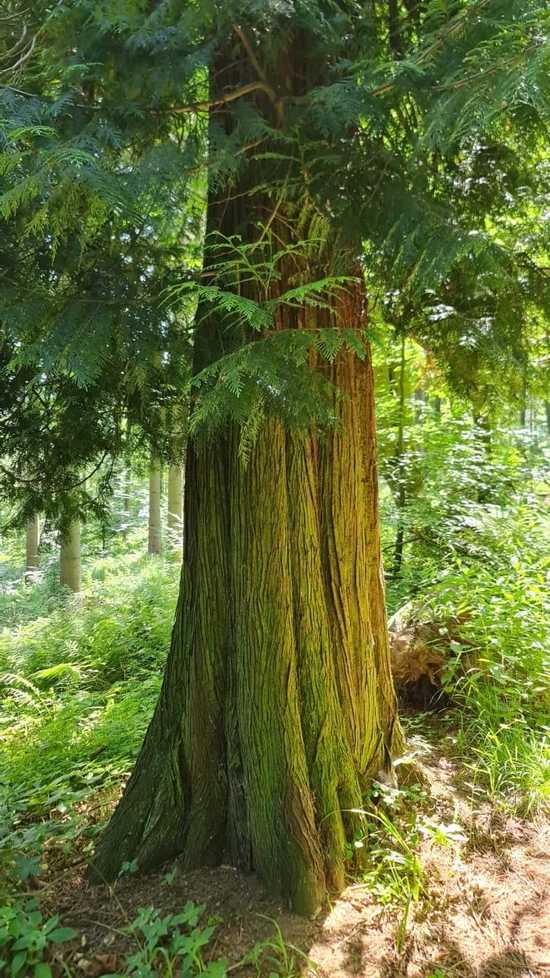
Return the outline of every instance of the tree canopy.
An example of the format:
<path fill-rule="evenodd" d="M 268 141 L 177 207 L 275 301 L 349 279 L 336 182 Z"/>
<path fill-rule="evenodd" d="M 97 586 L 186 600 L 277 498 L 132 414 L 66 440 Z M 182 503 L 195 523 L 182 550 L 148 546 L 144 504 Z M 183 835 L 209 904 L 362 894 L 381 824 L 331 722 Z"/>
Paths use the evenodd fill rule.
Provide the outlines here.
<path fill-rule="evenodd" d="M 483 362 L 515 369 L 525 355 L 525 329 L 548 304 L 545 133 L 548 120 L 548 13 L 543 3 L 490 0 L 454 3 L 309 3 L 191 4 L 93 3 L 80 0 L 64 5 L 33 4 L 32 11 L 13 7 L 3 22 L 1 199 L 3 272 L 0 285 L 4 390 L 3 452 L 13 460 L 4 486 L 17 473 L 18 494 L 25 510 L 65 487 L 58 459 L 82 472 L 123 447 L 126 427 L 135 418 L 147 430 L 167 414 L 145 406 L 171 404 L 188 371 L 193 313 L 197 299 L 228 319 L 228 332 L 252 324 L 255 341 L 201 378 L 193 390 L 196 423 L 234 416 L 253 433 L 259 418 L 258 386 L 270 391 L 283 382 L 285 398 L 268 397 L 268 408 L 304 420 L 304 406 L 290 404 L 309 383 L 309 414 L 324 411 L 307 372 L 308 337 L 270 337 L 274 303 L 247 300 L 239 283 L 249 275 L 275 280 L 287 246 L 272 234 L 282 199 L 296 240 L 311 266 L 311 277 L 283 301 L 320 304 L 327 290 L 342 288 L 337 253 L 350 246 L 361 256 L 375 307 L 447 361 L 458 383 L 475 389 Z M 207 280 L 200 274 L 206 185 L 223 196 L 244 179 L 248 195 L 265 198 L 257 225 L 228 240 L 210 234 L 206 246 L 213 256 Z M 303 57 L 292 85 L 284 63 L 289 42 Z M 334 356 L 334 340 L 328 330 L 311 340 L 323 356 Z M 30 502 L 23 473 L 32 471 L 34 499 Z M 86 433 L 77 425 L 86 398 Z M 53 379 L 44 404 L 43 377 Z"/>

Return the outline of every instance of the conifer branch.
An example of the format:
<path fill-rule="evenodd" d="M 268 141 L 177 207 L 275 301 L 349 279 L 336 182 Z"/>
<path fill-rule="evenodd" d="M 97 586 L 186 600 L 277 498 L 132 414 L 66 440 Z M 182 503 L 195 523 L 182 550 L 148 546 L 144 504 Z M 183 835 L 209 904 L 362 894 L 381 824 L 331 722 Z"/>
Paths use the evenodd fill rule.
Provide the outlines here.
<path fill-rule="evenodd" d="M 520 55 L 512 59 L 479 71 L 453 82 L 433 87 L 435 91 L 455 91 L 466 87 L 474 81 L 500 73 L 504 70 L 520 65 L 526 56 L 537 48 L 538 44 L 534 41 L 525 48 L 525 49 Z"/>
<path fill-rule="evenodd" d="M 35 46 L 38 35 L 34 35 L 26 49 L 14 64 L 0 70 L 0 74 L 13 73 L 25 63 L 32 54 Z"/>
<path fill-rule="evenodd" d="M 94 475 L 100 468 L 109 454 L 108 448 L 103 453 L 98 463 L 82 478 L 64 487 L 66 491 L 72 491 L 82 485 Z M 36 484 L 36 479 L 33 478 L 29 479 L 22 476 L 7 468 L 2 464 L 0 464 L 0 471 L 10 479 L 23 485 L 27 485 L 31 486 Z"/>
<path fill-rule="evenodd" d="M 268 80 L 266 75 L 259 63 L 251 44 L 243 30 L 238 25 L 234 25 L 234 30 L 242 44 L 252 65 L 258 76 L 258 78 L 266 84 L 268 84 Z"/>
<path fill-rule="evenodd" d="M 468 16 L 472 13 L 477 13 L 491 2 L 491 0 L 480 0 L 477 4 L 460 12 L 452 23 L 445 29 L 440 31 L 435 39 L 424 51 L 419 54 L 414 63 L 416 67 L 423 64 L 433 54 L 440 50 L 448 38 L 461 29 Z M 391 91 L 396 87 L 395 81 L 390 81 L 372 90 L 369 95 L 376 96 L 381 95 Z"/>
<path fill-rule="evenodd" d="M 185 114 L 208 110 L 229 103 L 256 91 L 262 91 L 269 97 L 272 102 L 276 102 L 278 97 L 273 89 L 266 83 L 262 81 L 251 82 L 229 92 L 224 96 L 215 100 L 207 100 L 177 107 L 172 107 L 164 111 L 175 114 Z"/>
<path fill-rule="evenodd" d="M 13 13 L 9 13 L 0 17 L 0 23 L 7 23 L 11 21 L 15 20 L 21 17 L 21 16 L 28 11 L 26 9 L 22 11 L 14 11 Z"/>
<path fill-rule="evenodd" d="M 238 25 L 234 25 L 234 30 L 242 44 L 253 67 L 259 78 L 268 88 L 274 94 L 269 96 L 271 100 L 275 110 L 278 125 L 281 126 L 283 121 L 283 103 L 281 97 L 276 94 L 269 84 L 267 77 L 260 64 L 249 40 L 244 32 Z"/>
<path fill-rule="evenodd" d="M 11 48 L 7 49 L 2 55 L 2 59 L 6 60 L 18 51 L 20 50 L 23 43 L 27 34 L 28 29 L 26 24 L 25 24 L 17 41 L 13 44 Z"/>

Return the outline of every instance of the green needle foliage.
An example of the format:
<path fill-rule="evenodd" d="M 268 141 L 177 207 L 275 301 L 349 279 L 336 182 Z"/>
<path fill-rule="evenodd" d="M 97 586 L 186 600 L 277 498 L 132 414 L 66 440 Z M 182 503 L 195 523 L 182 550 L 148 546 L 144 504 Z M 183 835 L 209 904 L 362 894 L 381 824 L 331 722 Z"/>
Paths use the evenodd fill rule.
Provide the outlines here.
<path fill-rule="evenodd" d="M 321 283 L 302 279 L 291 301 L 308 304 L 338 281 L 338 242 L 363 247 L 373 294 L 385 296 L 386 314 L 448 361 L 459 384 L 474 387 L 483 362 L 501 370 L 522 360 L 521 324 L 535 307 L 547 309 L 547 276 L 542 274 L 548 231 L 539 219 L 547 167 L 542 138 L 548 119 L 548 12 L 544 3 L 503 0 L 460 0 L 454 3 L 280 4 L 269 2 L 182 5 L 166 0 L 150 10 L 135 0 L 122 4 L 79 0 L 53 7 L 41 1 L 18 13 L 32 41 L 20 64 L 8 57 L 1 81 L 2 140 L 0 162 L 3 273 L 0 279 L 2 455 L 12 459 L 0 481 L 18 503 L 20 521 L 37 508 L 65 511 L 94 505 L 79 480 L 96 462 L 127 450 L 127 419 L 150 440 L 164 444 L 188 371 L 194 305 L 227 317 L 231 360 L 197 381 L 195 424 L 211 427 L 232 416 L 244 429 L 244 455 L 264 416 L 275 410 L 288 419 L 330 421 L 314 382 L 309 383 L 310 408 L 299 401 L 310 378 L 304 341 L 291 335 L 270 342 L 271 310 L 246 299 L 246 280 L 261 274 L 268 285 L 286 250 L 272 240 L 272 224 L 281 209 L 308 250 L 323 254 L 331 238 L 331 265 Z M 265 195 L 265 221 L 252 244 L 231 242 L 233 254 L 220 260 L 220 241 L 214 240 L 213 272 L 202 282 L 199 274 L 206 183 L 220 195 L 228 193 L 249 172 L 251 194 Z M 322 71 L 304 79 L 301 93 L 286 91 L 278 39 L 303 35 Z M 226 77 L 218 101 L 209 98 L 222 50 L 238 65 L 243 84 Z M 4 51 L 13 49 L 20 26 L 10 19 L 2 24 Z M 245 324 L 256 334 L 253 346 L 231 351 Z M 320 355 L 335 356 L 334 339 L 312 340 Z M 532 224 L 529 241 L 514 223 L 520 213 Z M 224 125 L 225 106 L 231 107 L 232 126 Z M 272 103 L 274 122 L 263 108 Z"/>

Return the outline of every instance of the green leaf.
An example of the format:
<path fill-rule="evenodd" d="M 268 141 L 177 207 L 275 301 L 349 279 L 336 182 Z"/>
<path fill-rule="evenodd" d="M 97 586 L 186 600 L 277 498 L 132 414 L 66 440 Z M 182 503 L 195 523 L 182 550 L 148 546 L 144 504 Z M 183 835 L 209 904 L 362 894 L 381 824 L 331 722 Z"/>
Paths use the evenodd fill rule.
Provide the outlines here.
<path fill-rule="evenodd" d="M 27 955 L 25 951 L 20 951 L 13 957 L 11 965 L 11 978 L 16 978 L 16 977 L 24 966 L 27 959 Z"/>
<path fill-rule="evenodd" d="M 42 962 L 36 964 L 34 968 L 34 978 L 52 978 L 52 972 L 50 967 L 46 962 Z"/>
<path fill-rule="evenodd" d="M 77 931 L 72 928 L 66 927 L 62 927 L 54 930 L 49 934 L 49 940 L 53 943 L 59 943 L 71 940 L 77 936 Z"/>
<path fill-rule="evenodd" d="M 40 871 L 41 865 L 40 858 L 35 856 L 27 857 L 22 854 L 17 854 L 15 860 L 16 871 L 18 876 L 21 881 L 26 881 L 29 877 L 38 875 Z"/>
<path fill-rule="evenodd" d="M 33 679 L 57 679 L 69 675 L 75 678 L 79 678 L 79 672 L 77 668 L 70 663 L 62 662 L 47 668 L 41 669 L 32 674 Z"/>
<path fill-rule="evenodd" d="M 205 978 L 226 978 L 227 972 L 227 962 L 222 959 L 221 960 L 209 962 L 208 966 L 202 973 Z"/>

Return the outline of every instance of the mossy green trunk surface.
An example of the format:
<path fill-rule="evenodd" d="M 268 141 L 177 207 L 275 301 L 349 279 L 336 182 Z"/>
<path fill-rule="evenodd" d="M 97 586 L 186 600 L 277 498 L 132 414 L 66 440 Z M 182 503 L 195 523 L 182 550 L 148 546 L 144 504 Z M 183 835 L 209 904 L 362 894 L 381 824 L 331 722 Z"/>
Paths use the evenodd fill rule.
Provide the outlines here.
<path fill-rule="evenodd" d="M 187 868 L 226 862 L 256 873 L 298 912 L 315 913 L 329 892 L 341 889 L 353 844 L 362 829 L 360 809 L 371 778 L 388 765 L 400 739 L 389 661 L 379 537 L 373 380 L 370 360 L 344 350 L 332 365 L 311 363 L 311 369 L 323 369 L 334 386 L 334 427 L 325 433 L 288 431 L 274 417 L 264 423 L 245 466 L 238 455 L 238 432 L 226 428 L 214 439 L 190 442 L 186 461 L 184 515 L 185 534 L 181 588 L 170 652 L 159 702 L 130 781 L 95 854 L 94 878 L 113 880 L 124 862 L 135 860 L 144 871 L 178 855 Z M 352 250 L 346 272 L 355 283 L 331 299 L 331 309 L 317 310 L 282 307 L 274 329 L 331 327 L 362 330 L 366 325 L 366 299 Z M 209 205 L 208 228 L 249 241 L 266 215 L 266 199 L 253 200 L 247 190 L 263 183 L 260 162 L 227 199 Z M 228 339 L 224 328 L 198 312 L 195 342 L 196 370 L 216 360 Z M 292 264 L 275 286 L 281 291 L 320 274 Z M 291 224 L 279 204 L 269 230 L 288 243 Z M 229 88 L 250 80 L 238 61 L 236 69 L 218 73 Z M 233 123 L 229 108 L 224 123 L 230 132 Z"/>
<path fill-rule="evenodd" d="M 171 649 L 160 699 L 131 779 L 95 854 L 94 877 L 113 880 L 124 862 L 135 859 L 143 871 L 179 854 L 187 868 L 229 860 L 236 866 L 255 871 L 296 910 L 308 913 L 318 909 L 328 890 L 338 890 L 344 884 L 345 864 L 362 818 L 351 810 L 360 808 L 371 777 L 389 764 L 396 716 L 387 642 L 378 523 L 372 372 L 370 362 L 346 352 L 330 369 L 336 384 L 348 396 L 334 401 L 341 423 L 324 437 L 285 431 L 275 419 L 263 427 L 246 467 L 238 458 L 236 434 L 229 432 L 212 445 L 191 444 L 187 460 L 184 565 Z M 342 309 L 344 316 L 363 315 L 362 295 L 355 294 L 356 309 Z"/>

